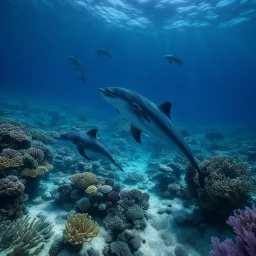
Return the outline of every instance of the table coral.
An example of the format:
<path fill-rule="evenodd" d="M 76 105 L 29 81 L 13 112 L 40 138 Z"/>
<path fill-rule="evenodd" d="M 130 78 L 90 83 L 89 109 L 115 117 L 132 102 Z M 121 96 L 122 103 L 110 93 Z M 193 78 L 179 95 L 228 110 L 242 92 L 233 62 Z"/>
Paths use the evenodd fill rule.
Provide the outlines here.
<path fill-rule="evenodd" d="M 65 240 L 69 243 L 73 245 L 76 245 L 91 242 L 95 236 L 96 237 L 99 233 L 100 229 L 99 230 L 98 225 L 96 222 L 92 221 L 91 216 L 90 217 L 87 213 L 85 214 L 75 214 L 69 217 L 65 225 L 65 229 L 63 231 L 63 236 Z"/>

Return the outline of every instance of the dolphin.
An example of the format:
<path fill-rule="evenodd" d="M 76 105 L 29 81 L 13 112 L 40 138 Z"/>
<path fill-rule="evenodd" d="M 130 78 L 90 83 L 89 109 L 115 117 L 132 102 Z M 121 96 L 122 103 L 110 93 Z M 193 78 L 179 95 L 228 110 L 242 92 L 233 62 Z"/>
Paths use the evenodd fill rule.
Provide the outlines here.
<path fill-rule="evenodd" d="M 104 49 L 99 49 L 97 50 L 98 56 L 101 56 L 101 54 L 104 55 L 109 56 L 107 57 L 112 58 L 112 54 L 110 52 L 108 48 Z"/>
<path fill-rule="evenodd" d="M 99 93 L 112 105 L 116 108 L 121 115 L 131 123 L 131 132 L 135 140 L 139 143 L 141 143 L 141 132 L 145 133 L 159 142 L 168 146 L 168 147 L 173 146 L 184 154 L 197 171 L 199 175 L 199 183 L 203 185 L 206 173 L 201 171 L 189 147 L 178 129 L 176 128 L 171 120 L 170 114 L 170 110 L 173 105 L 169 102 L 165 102 L 159 105 L 155 104 L 146 98 L 133 91 L 124 88 L 116 87 L 108 87 L 104 89 L 98 88 Z"/>
<path fill-rule="evenodd" d="M 72 63 L 75 67 L 77 70 L 78 68 L 81 69 L 82 73 L 81 77 L 77 78 L 83 81 L 84 82 L 85 82 L 83 68 L 80 62 L 81 61 L 79 61 L 77 56 L 69 56 L 69 58 Z"/>
<path fill-rule="evenodd" d="M 124 171 L 120 165 L 118 165 L 109 152 L 97 139 L 96 134 L 97 136 L 98 129 L 92 129 L 85 133 L 75 132 L 68 132 L 64 134 L 60 135 L 60 137 L 54 137 L 55 139 L 66 140 L 72 141 L 77 147 L 77 149 L 81 156 L 88 160 L 92 160 L 95 156 L 106 159 L 110 160 L 114 165 L 122 171 L 124 172 Z"/>
<path fill-rule="evenodd" d="M 171 65 L 173 62 L 176 63 L 181 66 L 185 64 L 184 63 L 183 61 L 176 57 L 175 53 L 172 54 L 174 55 L 166 55 L 162 58 L 168 60 Z"/>

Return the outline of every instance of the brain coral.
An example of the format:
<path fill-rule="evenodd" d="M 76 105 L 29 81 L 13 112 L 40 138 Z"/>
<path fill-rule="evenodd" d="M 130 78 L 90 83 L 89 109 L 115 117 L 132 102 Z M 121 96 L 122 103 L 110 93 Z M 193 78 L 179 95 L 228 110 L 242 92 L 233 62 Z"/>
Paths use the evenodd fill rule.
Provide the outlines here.
<path fill-rule="evenodd" d="M 97 192 L 97 187 L 93 185 L 89 186 L 86 190 L 87 194 L 91 195 L 95 195 Z"/>
<path fill-rule="evenodd" d="M 250 194 L 252 187 L 251 183 L 248 176 L 246 174 L 246 169 L 247 165 L 243 163 L 236 164 L 233 158 L 222 156 L 218 156 L 202 162 L 199 166 L 201 170 L 210 172 L 210 174 L 206 177 L 204 187 L 201 187 L 198 182 L 197 173 L 191 165 L 187 166 L 185 179 L 190 196 L 197 202 L 202 209 L 214 211 L 220 213 L 228 214 L 232 212 L 235 208 L 238 208 L 250 198 Z"/>
<path fill-rule="evenodd" d="M 70 177 L 70 179 L 74 185 L 81 189 L 86 190 L 89 186 L 93 185 L 97 185 L 98 183 L 97 176 L 92 173 L 88 172 L 84 172 L 86 173 L 81 173 L 75 174 Z"/>

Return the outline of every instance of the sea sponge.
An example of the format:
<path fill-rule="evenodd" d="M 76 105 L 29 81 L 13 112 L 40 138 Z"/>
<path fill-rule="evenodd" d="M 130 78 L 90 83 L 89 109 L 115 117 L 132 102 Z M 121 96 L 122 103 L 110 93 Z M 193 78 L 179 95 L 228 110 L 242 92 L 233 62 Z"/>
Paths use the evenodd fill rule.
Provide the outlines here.
<path fill-rule="evenodd" d="M 93 185 L 97 185 L 98 183 L 97 176 L 92 173 L 88 172 L 83 172 L 85 173 L 80 173 L 72 175 L 70 178 L 70 179 L 74 185 L 81 189 L 86 190 L 89 186 Z"/>
<path fill-rule="evenodd" d="M 89 186 L 86 190 L 87 194 L 92 195 L 92 196 L 96 194 L 97 192 L 97 187 L 93 185 Z"/>
<path fill-rule="evenodd" d="M 227 214 L 231 213 L 233 209 L 238 208 L 250 198 L 250 193 L 252 189 L 252 185 L 251 182 L 246 174 L 246 170 L 247 164 L 243 163 L 236 164 L 233 158 L 222 156 L 218 156 L 202 162 L 199 166 L 202 171 L 206 171 L 210 173 L 205 179 L 204 187 L 201 187 L 198 182 L 198 175 L 194 168 L 190 164 L 186 169 L 186 174 L 185 179 L 190 196 L 195 200 L 202 209 L 214 211 L 220 213 Z"/>
<path fill-rule="evenodd" d="M 86 242 L 91 242 L 95 236 L 96 237 L 99 233 L 100 229 L 99 230 L 98 225 L 96 222 L 92 221 L 91 216 L 90 217 L 87 213 L 85 214 L 75 214 L 69 217 L 65 225 L 65 229 L 63 231 L 63 236 L 66 241 L 71 244 L 74 245 L 82 244 Z"/>
<path fill-rule="evenodd" d="M 23 161 L 21 157 L 19 156 L 9 159 L 10 158 L 0 156 L 0 168 L 8 168 L 21 167 L 23 165 Z"/>

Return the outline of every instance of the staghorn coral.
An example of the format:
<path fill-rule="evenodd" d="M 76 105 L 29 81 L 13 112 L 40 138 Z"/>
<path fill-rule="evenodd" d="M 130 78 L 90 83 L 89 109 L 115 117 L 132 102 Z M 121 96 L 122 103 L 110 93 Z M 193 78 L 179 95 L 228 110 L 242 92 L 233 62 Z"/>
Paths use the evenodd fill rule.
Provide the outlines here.
<path fill-rule="evenodd" d="M 75 214 L 69 217 L 65 225 L 65 229 L 63 231 L 63 238 L 69 243 L 73 245 L 84 244 L 82 243 L 90 242 L 99 234 L 100 228 L 99 230 L 98 225 L 96 222 L 92 221 L 91 216 L 90 217 L 87 213 L 85 214 Z"/>
<path fill-rule="evenodd" d="M 89 186 L 86 190 L 87 194 L 92 196 L 96 194 L 97 192 L 97 187 L 93 185 Z"/>
<path fill-rule="evenodd" d="M 227 221 L 227 224 L 232 227 L 236 235 L 236 239 L 235 244 L 231 239 L 227 239 L 222 243 L 220 243 L 218 238 L 214 237 L 211 238 L 211 241 L 214 248 L 215 249 L 210 252 L 210 256 L 230 256 L 228 255 L 237 256 L 251 256 L 256 255 L 256 207 L 254 204 L 251 208 L 247 208 L 244 210 L 235 210 L 234 215 L 229 217 Z"/>
<path fill-rule="evenodd" d="M 0 250 L 6 250 L 6 256 L 15 256 L 22 255 L 27 256 L 38 255 L 44 246 L 43 242 L 47 240 L 52 234 L 52 226 L 48 225 L 45 221 L 46 217 L 43 216 L 38 219 L 31 220 L 28 216 L 17 220 L 13 222 L 8 226 L 6 230 L 2 235 L 0 242 Z"/>
<path fill-rule="evenodd" d="M 228 214 L 236 208 L 238 208 L 249 199 L 252 186 L 248 176 L 246 174 L 246 169 L 247 165 L 243 163 L 236 164 L 233 158 L 222 156 L 218 156 L 202 162 L 199 166 L 201 170 L 211 173 L 205 178 L 204 187 L 199 186 L 197 173 L 194 168 L 190 165 L 186 168 L 186 174 L 185 178 L 188 191 L 191 197 L 197 202 L 201 209 L 213 211 L 223 214 Z"/>
<path fill-rule="evenodd" d="M 93 185 L 97 185 L 98 183 L 98 181 L 97 176 L 92 173 L 88 172 L 83 172 L 85 173 L 80 173 L 72 175 L 70 178 L 70 179 L 74 185 L 81 189 L 86 190 L 89 186 Z"/>

